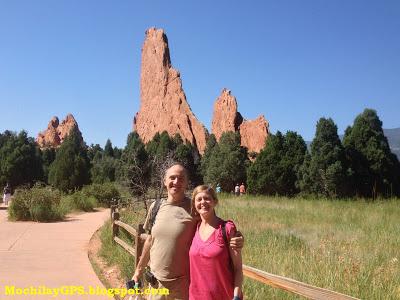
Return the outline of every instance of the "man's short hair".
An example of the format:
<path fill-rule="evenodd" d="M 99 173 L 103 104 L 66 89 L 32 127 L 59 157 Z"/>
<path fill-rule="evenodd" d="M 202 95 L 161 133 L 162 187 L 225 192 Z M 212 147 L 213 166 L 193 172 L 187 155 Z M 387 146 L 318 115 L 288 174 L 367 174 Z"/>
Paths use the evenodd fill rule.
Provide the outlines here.
<path fill-rule="evenodd" d="M 164 180 L 166 179 L 166 175 L 168 170 L 174 166 L 179 166 L 183 168 L 184 172 L 185 175 L 187 180 L 189 180 L 189 175 L 186 167 L 182 162 L 176 161 L 169 161 L 165 166 L 164 172 L 162 178 Z"/>

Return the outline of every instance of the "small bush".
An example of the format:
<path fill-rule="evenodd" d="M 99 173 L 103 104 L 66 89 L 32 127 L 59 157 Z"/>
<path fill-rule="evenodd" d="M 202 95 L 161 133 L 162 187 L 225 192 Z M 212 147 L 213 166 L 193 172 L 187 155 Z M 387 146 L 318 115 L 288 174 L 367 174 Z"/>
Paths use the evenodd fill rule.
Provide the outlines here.
<path fill-rule="evenodd" d="M 78 191 L 66 197 L 65 203 L 66 207 L 68 207 L 72 210 L 76 209 L 77 210 L 85 211 L 86 212 L 93 211 L 97 204 L 96 198 L 92 196 L 88 196 L 83 193 L 84 192 Z"/>
<path fill-rule="evenodd" d="M 60 207 L 61 195 L 59 191 L 46 187 L 35 186 L 29 190 L 28 188 L 18 189 L 15 194 L 9 208 L 9 217 L 13 220 L 31 220 L 41 222 L 45 222 L 62 220 L 67 212 L 66 210 Z"/>
<path fill-rule="evenodd" d="M 120 198 L 120 193 L 113 183 L 107 182 L 108 183 L 100 184 L 94 184 L 88 185 L 83 187 L 82 192 L 86 197 L 94 197 L 97 201 L 100 204 L 105 206 L 110 207 L 112 198 L 116 199 Z"/>

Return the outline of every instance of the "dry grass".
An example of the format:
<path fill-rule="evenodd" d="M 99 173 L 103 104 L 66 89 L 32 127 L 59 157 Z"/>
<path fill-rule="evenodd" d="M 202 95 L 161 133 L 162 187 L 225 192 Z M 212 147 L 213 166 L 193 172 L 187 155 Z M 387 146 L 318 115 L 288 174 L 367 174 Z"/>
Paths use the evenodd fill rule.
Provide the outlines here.
<path fill-rule="evenodd" d="M 236 197 L 226 196 L 221 199 L 218 213 L 222 218 L 234 220 L 247 239 L 243 253 L 244 263 L 268 272 L 288 277 L 317 286 L 333 290 L 364 299 L 400 299 L 400 217 L 400 201 L 395 199 L 375 202 L 340 200 L 332 201 L 320 200 L 291 199 L 279 197 Z M 246 280 L 245 289 L 248 299 L 298 299 L 293 295 L 258 284 L 251 280 Z"/>

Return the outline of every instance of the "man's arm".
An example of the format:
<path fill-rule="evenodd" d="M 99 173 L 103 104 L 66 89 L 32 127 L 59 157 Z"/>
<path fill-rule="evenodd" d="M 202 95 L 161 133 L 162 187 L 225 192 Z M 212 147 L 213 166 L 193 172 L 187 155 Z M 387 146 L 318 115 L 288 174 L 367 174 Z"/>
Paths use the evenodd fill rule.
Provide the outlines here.
<path fill-rule="evenodd" d="M 235 235 L 235 236 L 230 239 L 230 243 L 229 243 L 231 248 L 237 250 L 241 250 L 243 248 L 244 244 L 244 238 L 241 232 L 239 231 L 237 231 Z"/>
<path fill-rule="evenodd" d="M 148 234 L 147 238 L 143 246 L 142 253 L 138 264 L 136 267 L 135 272 L 132 278 L 135 282 L 138 282 L 144 271 L 149 261 L 150 257 L 150 253 L 151 243 L 152 239 L 151 234 Z"/>

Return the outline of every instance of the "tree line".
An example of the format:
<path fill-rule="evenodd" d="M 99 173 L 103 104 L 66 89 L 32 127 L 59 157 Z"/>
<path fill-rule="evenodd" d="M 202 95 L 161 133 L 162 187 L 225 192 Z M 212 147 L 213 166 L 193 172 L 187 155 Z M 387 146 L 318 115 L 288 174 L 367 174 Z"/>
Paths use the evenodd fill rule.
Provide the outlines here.
<path fill-rule="evenodd" d="M 87 146 L 78 130 L 72 130 L 58 149 L 39 149 L 33 138 L 27 136 L 25 130 L 18 133 L 6 131 L 0 135 L 0 187 L 8 182 L 14 187 L 22 185 L 31 185 L 39 180 L 66 192 L 71 192 L 91 183 L 119 182 L 128 187 L 133 195 L 143 196 L 150 190 L 159 195 L 162 190 L 162 170 L 169 160 L 179 161 L 187 167 L 192 185 L 203 183 L 214 185 L 219 184 L 224 192 L 231 192 L 236 184 L 245 183 L 250 194 L 294 196 L 298 194 L 332 198 L 353 197 L 365 197 L 370 198 L 400 196 L 400 164 L 396 156 L 391 152 L 387 139 L 384 135 L 381 122 L 376 112 L 371 109 L 365 109 L 346 130 L 342 141 L 338 136 L 336 123 L 330 118 L 322 118 L 317 122 L 315 136 L 309 149 L 301 136 L 297 132 L 289 131 L 284 134 L 280 132 L 269 136 L 262 151 L 258 154 L 250 153 L 241 144 L 239 133 L 224 132 L 218 142 L 213 134 L 209 136 L 204 154 L 200 156 L 198 149 L 177 135 L 170 137 L 167 132 L 157 133 L 149 143 L 144 144 L 137 133 L 133 132 L 128 135 L 126 146 L 122 149 L 112 146 L 111 140 L 107 140 L 104 149 L 98 144 Z"/>

